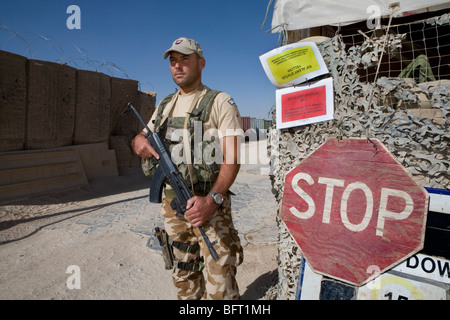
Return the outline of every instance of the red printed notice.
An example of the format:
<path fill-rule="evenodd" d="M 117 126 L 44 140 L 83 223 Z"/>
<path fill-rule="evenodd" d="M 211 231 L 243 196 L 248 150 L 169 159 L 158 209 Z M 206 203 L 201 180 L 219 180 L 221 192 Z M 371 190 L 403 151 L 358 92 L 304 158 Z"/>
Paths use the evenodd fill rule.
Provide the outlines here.
<path fill-rule="evenodd" d="M 320 87 L 314 88 L 288 94 L 282 95 L 282 122 L 288 122 L 326 115 L 326 89 L 325 85 Z"/>
<path fill-rule="evenodd" d="M 331 77 L 319 81 L 298 86 L 280 89 L 276 93 L 276 101 L 277 129 L 281 129 L 286 128 L 305 125 L 329 120 L 333 119 L 334 109 L 333 84 L 333 80 Z"/>

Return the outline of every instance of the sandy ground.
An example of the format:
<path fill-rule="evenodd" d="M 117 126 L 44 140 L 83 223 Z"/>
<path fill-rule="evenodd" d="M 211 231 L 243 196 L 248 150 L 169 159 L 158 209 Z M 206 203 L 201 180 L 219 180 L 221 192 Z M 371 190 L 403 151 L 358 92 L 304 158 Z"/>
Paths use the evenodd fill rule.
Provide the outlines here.
<path fill-rule="evenodd" d="M 89 187 L 26 199 L 0 205 L 0 299 L 94 299 L 177 299 L 169 271 L 165 270 L 162 257 L 159 251 L 148 248 L 149 230 L 160 223 L 159 207 L 148 207 L 148 181 L 141 179 L 140 172 L 93 182 Z M 269 289 L 277 280 L 277 251 L 274 234 L 276 207 L 270 192 L 270 182 L 261 165 L 244 164 L 232 190 L 238 192 L 236 204 L 235 223 L 244 245 L 244 262 L 238 269 L 237 277 L 242 299 L 254 300 L 271 298 Z M 153 213 L 152 224 L 145 228 L 149 210 Z M 246 143 L 246 154 L 254 153 L 254 145 Z M 138 209 L 132 208 L 133 203 Z"/>

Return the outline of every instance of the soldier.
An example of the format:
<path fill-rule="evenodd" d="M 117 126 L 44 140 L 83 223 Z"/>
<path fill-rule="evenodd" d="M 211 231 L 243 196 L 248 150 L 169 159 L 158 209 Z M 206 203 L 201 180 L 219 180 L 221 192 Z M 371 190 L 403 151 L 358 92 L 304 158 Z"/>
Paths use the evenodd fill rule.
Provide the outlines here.
<path fill-rule="evenodd" d="M 243 252 L 238 233 L 234 228 L 231 213 L 231 201 L 229 189 L 233 183 L 240 168 L 238 161 L 238 151 L 242 130 L 241 118 L 235 102 L 227 93 L 211 90 L 202 84 L 201 78 L 205 63 L 202 49 L 196 41 L 185 38 L 178 38 L 164 54 L 164 59 L 170 58 L 170 70 L 174 81 L 179 87 L 178 91 L 162 100 L 153 115 L 148 125 L 151 131 L 159 133 L 174 162 L 193 191 L 195 196 L 188 201 L 185 217 L 178 217 L 170 206 L 170 202 L 175 196 L 169 185 L 165 186 L 162 206 L 165 228 L 171 242 L 174 256 L 173 281 L 177 290 L 178 299 L 240 299 L 239 290 L 235 278 L 237 266 L 241 264 L 243 259 Z M 133 139 L 132 146 L 135 153 L 142 158 L 144 172 L 149 176 L 154 169 L 153 158 L 159 159 L 159 155 L 150 145 L 143 130 Z M 198 229 L 200 225 L 213 243 L 217 241 L 214 247 L 219 256 L 218 262 L 213 259 Z M 191 139 L 191 133 L 198 134 L 199 123 L 203 133 L 214 131 L 213 138 L 198 143 L 198 137 Z M 179 155 L 182 149 L 182 161 L 175 161 L 173 155 Z M 216 159 L 213 163 L 206 159 Z"/>

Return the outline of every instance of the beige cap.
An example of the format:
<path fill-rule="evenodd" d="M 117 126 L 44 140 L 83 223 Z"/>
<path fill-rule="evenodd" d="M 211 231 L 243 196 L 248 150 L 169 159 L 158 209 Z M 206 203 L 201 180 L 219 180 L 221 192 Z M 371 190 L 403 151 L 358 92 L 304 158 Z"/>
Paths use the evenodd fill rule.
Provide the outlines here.
<path fill-rule="evenodd" d="M 170 54 L 170 52 L 175 51 L 184 54 L 189 55 L 193 53 L 196 53 L 199 57 L 203 57 L 203 51 L 198 43 L 194 40 L 183 37 L 181 37 L 174 41 L 171 48 L 165 51 L 164 58 L 165 60 Z"/>

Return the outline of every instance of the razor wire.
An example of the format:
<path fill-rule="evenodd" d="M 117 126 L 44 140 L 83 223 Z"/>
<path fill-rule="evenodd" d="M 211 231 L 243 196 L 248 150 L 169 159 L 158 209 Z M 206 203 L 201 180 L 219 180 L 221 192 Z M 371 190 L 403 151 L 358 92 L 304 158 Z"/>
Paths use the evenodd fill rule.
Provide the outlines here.
<path fill-rule="evenodd" d="M 125 68 L 113 62 L 109 62 L 99 55 L 92 53 L 85 49 L 75 44 L 67 42 L 60 41 L 50 36 L 38 33 L 22 32 L 18 32 L 0 23 L 0 50 L 6 51 L 24 56 L 29 59 L 38 59 L 43 51 L 51 49 L 54 59 L 46 57 L 44 60 L 71 66 L 77 69 L 89 70 L 106 74 L 113 77 L 118 77 L 128 79 L 130 78 Z M 139 91 L 143 85 L 148 85 L 153 88 L 152 84 L 139 82 Z"/>

